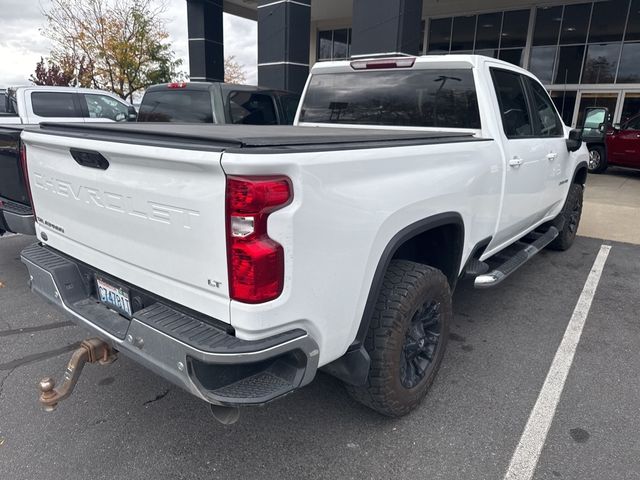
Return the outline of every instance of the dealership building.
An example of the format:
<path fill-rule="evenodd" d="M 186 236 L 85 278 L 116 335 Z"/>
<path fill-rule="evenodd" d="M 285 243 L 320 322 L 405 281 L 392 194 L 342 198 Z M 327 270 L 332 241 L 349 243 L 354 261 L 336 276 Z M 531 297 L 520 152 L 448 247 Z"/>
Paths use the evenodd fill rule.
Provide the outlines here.
<path fill-rule="evenodd" d="M 579 125 L 585 109 L 590 106 L 607 106 L 614 114 L 614 122 L 622 121 L 640 112 L 640 0 L 610 0 L 590 2 L 538 2 L 511 0 L 472 1 L 466 0 L 187 0 L 191 78 L 195 81 L 218 80 L 223 78 L 223 57 L 222 12 L 258 21 L 258 81 L 263 86 L 301 91 L 311 65 L 316 62 L 343 59 L 353 56 L 383 53 L 425 54 L 429 55 L 474 53 L 502 59 L 532 71 L 547 87 L 565 122 L 570 125 Z"/>

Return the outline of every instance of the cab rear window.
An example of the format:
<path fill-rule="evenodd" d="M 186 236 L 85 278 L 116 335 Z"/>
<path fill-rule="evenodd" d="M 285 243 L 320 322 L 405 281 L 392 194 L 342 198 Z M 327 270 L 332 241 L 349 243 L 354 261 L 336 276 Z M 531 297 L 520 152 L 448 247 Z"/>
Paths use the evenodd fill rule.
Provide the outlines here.
<path fill-rule="evenodd" d="M 213 111 L 210 93 L 208 91 L 179 89 L 173 90 L 168 89 L 164 91 L 160 90 L 146 92 L 139 110 L 138 119 L 139 122 L 168 122 L 201 123 L 213 123 Z"/>
<path fill-rule="evenodd" d="M 439 69 L 435 70 L 394 70 L 317 74 L 311 78 L 300 114 L 300 122 L 347 124 L 480 129 L 481 123 L 473 75 L 471 69 Z"/>

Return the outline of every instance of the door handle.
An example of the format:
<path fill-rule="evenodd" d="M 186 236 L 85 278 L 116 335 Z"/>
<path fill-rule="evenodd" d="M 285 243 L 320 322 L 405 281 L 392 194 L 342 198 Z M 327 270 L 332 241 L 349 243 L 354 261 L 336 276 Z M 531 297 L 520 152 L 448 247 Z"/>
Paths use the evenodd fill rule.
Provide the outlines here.
<path fill-rule="evenodd" d="M 517 157 L 513 157 L 513 158 L 509 160 L 509 166 L 514 167 L 518 167 L 522 165 L 523 164 L 523 160 L 521 158 Z"/>
<path fill-rule="evenodd" d="M 548 154 L 547 155 L 547 159 L 550 161 L 554 161 L 557 157 L 557 153 L 550 153 Z"/>

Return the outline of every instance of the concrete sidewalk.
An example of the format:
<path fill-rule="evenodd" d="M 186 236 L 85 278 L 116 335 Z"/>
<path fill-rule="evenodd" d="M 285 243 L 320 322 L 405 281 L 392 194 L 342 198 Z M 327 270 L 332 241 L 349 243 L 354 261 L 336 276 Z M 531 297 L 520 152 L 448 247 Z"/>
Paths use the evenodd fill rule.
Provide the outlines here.
<path fill-rule="evenodd" d="M 585 192 L 583 212 L 578 234 L 582 236 L 636 244 L 640 244 L 640 171 L 611 167 L 605 174 L 595 175 L 589 175 Z"/>

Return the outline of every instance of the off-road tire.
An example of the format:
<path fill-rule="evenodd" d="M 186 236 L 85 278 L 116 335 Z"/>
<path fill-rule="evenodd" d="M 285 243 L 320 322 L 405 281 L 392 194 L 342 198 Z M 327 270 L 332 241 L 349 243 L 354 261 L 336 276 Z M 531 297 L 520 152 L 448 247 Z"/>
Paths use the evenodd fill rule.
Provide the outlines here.
<path fill-rule="evenodd" d="M 558 237 L 554 241 L 549 244 L 549 248 L 555 250 L 564 251 L 570 248 L 575 240 L 581 216 L 583 203 L 583 195 L 584 187 L 579 184 L 571 184 L 565 203 L 561 212 L 553 223 L 560 228 Z"/>
<path fill-rule="evenodd" d="M 595 174 L 603 173 L 607 170 L 608 165 L 605 148 L 600 145 L 592 145 L 587 149 L 589 150 L 588 171 Z M 597 158 L 597 161 L 594 159 Z"/>
<path fill-rule="evenodd" d="M 384 278 L 383 285 L 374 310 L 368 334 L 365 341 L 365 347 L 371 359 L 371 364 L 366 384 L 360 387 L 346 386 L 351 396 L 359 402 L 386 416 L 395 417 L 406 415 L 418 406 L 425 396 L 435 377 L 442 361 L 449 333 L 449 326 L 453 318 L 450 288 L 447 279 L 440 270 L 425 265 L 403 260 L 393 260 L 389 266 Z M 439 337 L 431 355 L 431 361 L 419 381 L 413 377 L 418 382 L 409 389 L 405 386 L 408 357 L 405 356 L 407 342 L 412 342 L 414 338 L 409 336 L 413 330 L 418 314 L 421 314 L 436 304 L 439 311 Z"/>

